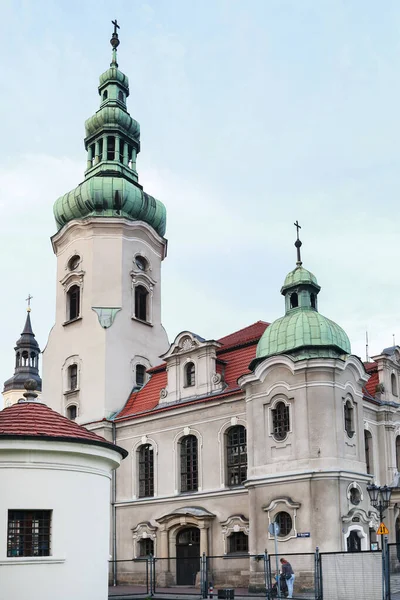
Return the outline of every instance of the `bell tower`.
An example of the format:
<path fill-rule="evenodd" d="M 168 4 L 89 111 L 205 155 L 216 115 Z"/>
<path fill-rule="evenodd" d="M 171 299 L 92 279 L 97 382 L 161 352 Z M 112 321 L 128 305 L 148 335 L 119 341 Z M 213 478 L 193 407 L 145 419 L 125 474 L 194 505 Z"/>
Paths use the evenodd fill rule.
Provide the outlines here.
<path fill-rule="evenodd" d="M 139 182 L 135 163 L 140 149 L 140 126 L 127 111 L 129 88 L 128 77 L 118 69 L 117 54 L 119 25 L 114 21 L 114 31 L 111 38 L 112 56 L 110 67 L 99 77 L 100 108 L 85 124 L 87 160 L 84 182 L 55 201 L 54 212 L 58 232 L 52 237 L 53 250 L 57 258 L 56 317 L 43 357 L 43 400 L 59 412 L 84 424 L 110 417 L 121 409 L 132 389 L 145 383 L 147 369 L 161 362 L 159 358 L 168 348 L 168 339 L 161 322 L 161 264 L 166 255 L 166 210 L 162 203 L 145 192 Z"/>

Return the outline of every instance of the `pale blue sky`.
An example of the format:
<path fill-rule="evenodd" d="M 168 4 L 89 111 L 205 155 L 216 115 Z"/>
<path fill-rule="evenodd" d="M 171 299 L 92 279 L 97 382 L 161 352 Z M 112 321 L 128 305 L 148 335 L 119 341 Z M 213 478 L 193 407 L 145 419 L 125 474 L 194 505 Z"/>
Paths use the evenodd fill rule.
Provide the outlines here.
<path fill-rule="evenodd" d="M 163 320 L 171 340 L 181 329 L 188 329 L 214 339 L 260 319 L 271 321 L 283 314 L 284 304 L 278 290 L 295 261 L 293 220 L 300 219 L 304 265 L 317 275 L 321 287 L 319 310 L 347 329 L 354 353 L 365 356 L 365 329 L 369 330 L 371 355 L 391 344 L 393 332 L 400 343 L 398 256 L 399 203 L 400 5 L 399 1 L 345 0 L 192 0 L 59 2 L 2 0 L 0 30 L 2 42 L 0 184 L 1 315 L 0 382 L 13 375 L 13 347 L 25 321 L 25 299 L 29 291 L 34 296 L 32 321 L 42 349 L 54 320 L 55 262 L 49 238 L 56 232 L 51 210 L 54 200 L 81 182 L 85 165 L 83 121 L 98 109 L 97 79 L 110 63 L 111 18 L 121 23 L 119 66 L 130 78 L 129 112 L 141 123 L 142 151 L 137 162 L 141 184 L 167 205 L 168 256 L 163 267 Z"/>

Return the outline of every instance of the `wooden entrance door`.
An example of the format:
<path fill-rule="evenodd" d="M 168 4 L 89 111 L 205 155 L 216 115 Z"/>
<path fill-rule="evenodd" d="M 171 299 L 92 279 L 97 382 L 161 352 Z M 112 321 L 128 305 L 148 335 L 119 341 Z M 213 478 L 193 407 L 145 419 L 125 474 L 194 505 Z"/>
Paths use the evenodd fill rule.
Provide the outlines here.
<path fill-rule="evenodd" d="M 347 548 L 348 552 L 360 552 L 361 550 L 361 540 L 359 536 L 358 531 L 354 530 L 352 530 L 349 535 L 347 539 Z"/>
<path fill-rule="evenodd" d="M 196 576 L 200 569 L 200 530 L 194 527 L 181 530 L 178 534 L 176 544 L 176 559 L 177 585 L 185 585 L 194 586 L 196 582 Z"/>

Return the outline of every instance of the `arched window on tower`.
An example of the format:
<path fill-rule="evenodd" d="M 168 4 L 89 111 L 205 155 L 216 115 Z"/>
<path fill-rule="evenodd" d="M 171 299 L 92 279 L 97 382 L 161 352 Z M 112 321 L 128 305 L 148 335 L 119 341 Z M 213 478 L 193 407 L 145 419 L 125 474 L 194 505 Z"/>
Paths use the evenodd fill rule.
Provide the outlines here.
<path fill-rule="evenodd" d="M 106 89 L 103 93 L 103 101 L 107 99 L 108 95 L 108 91 Z"/>
<path fill-rule="evenodd" d="M 190 387 L 195 385 L 195 366 L 193 362 L 189 362 L 185 367 L 185 387 Z"/>
<path fill-rule="evenodd" d="M 68 367 L 68 389 L 69 391 L 73 391 L 77 389 L 78 385 L 77 384 L 77 379 L 78 373 L 77 364 L 73 364 Z"/>
<path fill-rule="evenodd" d="M 290 307 L 293 308 L 299 307 L 298 306 L 298 294 L 295 292 L 290 295 Z"/>
<path fill-rule="evenodd" d="M 17 369 L 20 365 L 20 354 L 18 351 L 16 354 L 16 359 L 15 366 Z"/>
<path fill-rule="evenodd" d="M 141 285 L 135 286 L 135 317 L 143 321 L 148 321 L 148 298 L 149 294 L 145 287 Z"/>
<path fill-rule="evenodd" d="M 29 355 L 27 351 L 23 351 L 22 354 L 22 365 L 20 366 L 25 366 L 23 367 L 29 366 Z"/>
<path fill-rule="evenodd" d="M 115 158 L 115 137 L 113 136 L 107 136 L 107 160 L 114 160 Z"/>
<path fill-rule="evenodd" d="M 80 288 L 78 285 L 74 285 L 67 291 L 67 320 L 72 320 L 78 318 L 80 315 Z"/>
<path fill-rule="evenodd" d="M 118 95 L 118 99 L 122 102 L 124 102 L 124 96 L 122 91 L 119 91 Z"/>
<path fill-rule="evenodd" d="M 367 430 L 364 430 L 365 453 L 365 457 L 367 473 L 370 474 L 374 473 L 373 472 L 373 450 L 372 437 L 371 433 Z"/>
<path fill-rule="evenodd" d="M 311 308 L 316 309 L 316 297 L 314 293 L 311 293 L 310 296 L 310 302 Z"/>
<path fill-rule="evenodd" d="M 348 436 L 348 437 L 352 438 L 354 434 L 354 420 L 353 413 L 354 411 L 351 403 L 348 399 L 344 406 L 344 418 L 345 430 Z"/>
<path fill-rule="evenodd" d="M 398 396 L 397 381 L 396 375 L 393 372 L 391 375 L 391 382 L 392 394 L 396 396 Z"/>
<path fill-rule="evenodd" d="M 76 419 L 77 415 L 77 406 L 75 405 L 69 405 L 67 409 L 67 418 L 73 421 Z"/>

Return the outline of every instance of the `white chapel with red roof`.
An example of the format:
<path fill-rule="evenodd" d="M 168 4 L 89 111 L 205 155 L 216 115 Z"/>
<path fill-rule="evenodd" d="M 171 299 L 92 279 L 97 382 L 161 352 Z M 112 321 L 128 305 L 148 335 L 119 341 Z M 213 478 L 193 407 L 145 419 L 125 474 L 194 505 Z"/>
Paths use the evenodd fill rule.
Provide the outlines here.
<path fill-rule="evenodd" d="M 125 450 L 128 456 L 116 473 L 112 509 L 112 558 L 121 560 L 154 555 L 161 559 L 186 557 L 185 568 L 179 569 L 164 560 L 162 577 L 167 584 L 190 585 L 195 582 L 201 553 L 217 556 L 259 554 L 274 547 L 268 524 L 278 522 L 281 553 L 348 550 L 366 550 L 375 542 L 379 519 L 368 498 L 367 487 L 371 482 L 390 485 L 400 467 L 400 407 L 399 398 L 400 348 L 389 348 L 366 365 L 351 353 L 350 341 L 342 328 L 319 312 L 324 297 L 316 277 L 302 265 L 300 238 L 296 239 L 297 259 L 282 285 L 282 317 L 270 324 L 263 319 L 220 339 L 207 339 L 184 329 L 170 342 L 161 322 L 162 286 L 162 263 L 167 254 L 165 205 L 144 191 L 137 173 L 137 156 L 140 150 L 140 126 L 128 113 L 129 80 L 117 64 L 118 32 L 114 29 L 111 66 L 100 77 L 98 111 L 85 122 L 87 161 L 84 181 L 56 201 L 54 208 L 57 230 L 51 241 L 57 261 L 56 319 L 43 354 L 43 402 L 57 412 Z M 399 508 L 390 507 L 388 521 L 393 541 L 400 533 Z M 255 584 L 260 573 L 252 561 Z"/>

